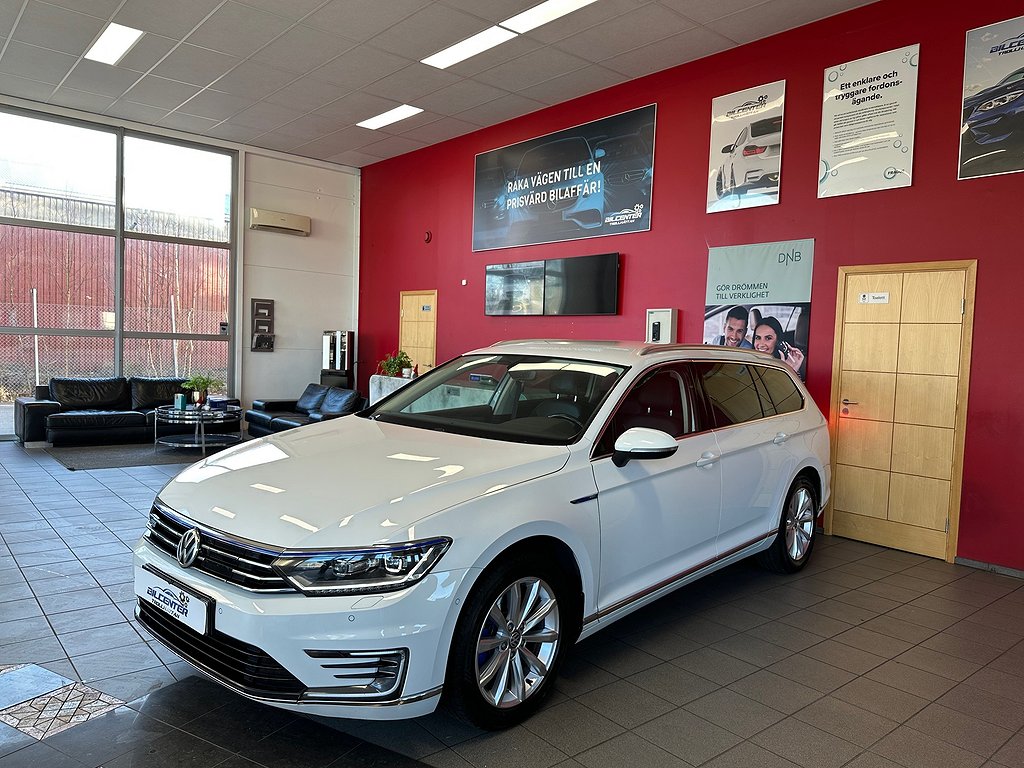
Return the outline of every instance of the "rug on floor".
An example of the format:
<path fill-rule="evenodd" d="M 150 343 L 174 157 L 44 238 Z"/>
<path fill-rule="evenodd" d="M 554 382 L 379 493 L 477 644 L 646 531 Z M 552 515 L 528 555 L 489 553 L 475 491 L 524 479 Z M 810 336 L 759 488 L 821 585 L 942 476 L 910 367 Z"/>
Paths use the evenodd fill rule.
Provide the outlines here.
<path fill-rule="evenodd" d="M 162 446 L 155 447 L 151 444 L 129 444 L 123 445 L 89 446 L 65 446 L 44 448 L 45 452 L 71 471 L 173 464 L 190 464 L 202 458 L 202 452 L 198 449 L 173 449 Z M 216 453 L 220 448 L 207 448 L 207 456 Z"/>

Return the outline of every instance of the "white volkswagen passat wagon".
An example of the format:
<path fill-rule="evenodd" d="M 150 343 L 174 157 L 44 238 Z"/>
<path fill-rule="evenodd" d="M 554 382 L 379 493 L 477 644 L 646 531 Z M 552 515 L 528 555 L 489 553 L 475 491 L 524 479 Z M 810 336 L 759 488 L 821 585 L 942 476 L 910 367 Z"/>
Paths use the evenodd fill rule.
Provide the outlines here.
<path fill-rule="evenodd" d="M 290 710 L 340 717 L 392 719 L 428 714 L 444 697 L 458 713 L 485 728 L 507 727 L 532 713 L 550 692 L 562 658 L 576 641 L 704 574 L 754 554 L 775 571 L 799 571 L 814 548 L 816 516 L 829 496 L 829 440 L 824 418 L 790 368 L 764 354 L 722 347 L 563 341 L 504 342 L 451 360 L 361 413 L 247 442 L 190 466 L 160 491 L 134 556 L 139 620 L 155 637 L 207 675 L 245 696 Z"/>

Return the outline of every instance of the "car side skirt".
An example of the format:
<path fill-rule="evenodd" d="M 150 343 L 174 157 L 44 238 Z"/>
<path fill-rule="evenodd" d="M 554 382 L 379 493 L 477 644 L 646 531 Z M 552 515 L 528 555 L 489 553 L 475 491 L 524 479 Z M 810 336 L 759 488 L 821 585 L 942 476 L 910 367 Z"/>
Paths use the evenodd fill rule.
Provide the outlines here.
<path fill-rule="evenodd" d="M 704 562 L 651 586 L 636 594 L 585 618 L 579 640 L 582 640 L 615 621 L 704 576 L 770 547 L 778 532 L 774 530 L 734 548 L 713 559 Z"/>

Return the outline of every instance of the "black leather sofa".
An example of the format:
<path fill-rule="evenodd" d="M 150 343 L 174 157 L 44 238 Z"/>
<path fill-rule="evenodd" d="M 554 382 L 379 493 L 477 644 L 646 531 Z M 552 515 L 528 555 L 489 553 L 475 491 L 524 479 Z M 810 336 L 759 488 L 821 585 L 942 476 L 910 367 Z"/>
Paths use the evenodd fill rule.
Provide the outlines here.
<path fill-rule="evenodd" d="M 157 406 L 173 404 L 175 394 L 182 393 L 190 398 L 190 393 L 182 388 L 183 378 L 112 377 L 108 378 L 52 378 L 49 383 L 50 400 L 25 397 L 15 398 L 15 432 L 21 442 L 47 441 L 54 445 L 107 444 L 152 441 L 154 434 L 154 411 Z M 157 431 L 159 435 L 174 434 L 192 430 L 188 425 L 160 424 Z M 212 431 L 237 431 L 238 421 L 214 424 L 208 427 Z"/>
<path fill-rule="evenodd" d="M 355 390 L 310 383 L 297 400 L 253 400 L 253 408 L 245 411 L 248 435 L 258 437 L 305 425 L 335 418 L 361 410 L 366 407 L 366 400 Z"/>

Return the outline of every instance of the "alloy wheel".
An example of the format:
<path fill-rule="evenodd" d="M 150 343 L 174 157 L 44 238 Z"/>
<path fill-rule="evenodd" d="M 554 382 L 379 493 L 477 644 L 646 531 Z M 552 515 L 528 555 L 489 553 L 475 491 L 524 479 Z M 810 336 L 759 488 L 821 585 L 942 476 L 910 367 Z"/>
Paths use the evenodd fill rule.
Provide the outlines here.
<path fill-rule="evenodd" d="M 504 709 L 519 705 L 540 688 L 556 655 L 560 639 L 559 607 L 553 591 L 547 583 L 535 576 L 517 580 L 506 588 L 493 603 L 481 626 L 476 645 L 476 674 L 478 687 L 485 700 L 496 707 Z"/>
<path fill-rule="evenodd" d="M 787 507 L 785 529 L 787 551 L 790 558 L 795 562 L 802 559 L 810 547 L 814 531 L 814 511 L 813 496 L 807 488 L 801 486 L 792 496 Z"/>

